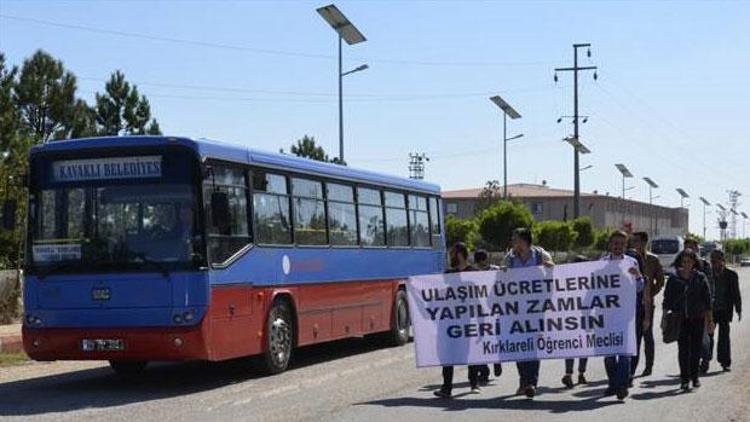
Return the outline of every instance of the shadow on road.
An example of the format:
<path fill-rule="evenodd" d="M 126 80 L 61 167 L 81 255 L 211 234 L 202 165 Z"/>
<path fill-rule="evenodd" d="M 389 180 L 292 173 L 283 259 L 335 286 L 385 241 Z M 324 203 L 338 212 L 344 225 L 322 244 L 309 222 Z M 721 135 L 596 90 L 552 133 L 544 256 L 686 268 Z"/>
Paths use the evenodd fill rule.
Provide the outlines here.
<path fill-rule="evenodd" d="M 527 400 L 514 395 L 486 398 L 470 398 L 466 395 L 462 395 L 458 401 L 459 395 L 452 399 L 447 399 L 409 397 L 379 400 L 361 403 L 356 405 L 374 405 L 388 407 L 423 407 L 442 408 L 446 411 L 460 411 L 472 409 L 517 410 L 527 410 L 546 411 L 557 414 L 582 411 L 588 411 L 619 404 L 619 402 L 610 400 L 601 402 L 597 397 L 576 401 L 564 400 L 546 400 L 542 398 L 535 400 Z"/>
<path fill-rule="evenodd" d="M 0 384 L 0 416 L 26 416 L 89 409 L 105 408 L 193 394 L 264 377 L 257 358 L 217 362 L 161 363 L 149 367 L 136 379 L 120 379 L 107 367 L 77 371 Z M 290 372 L 312 365 L 370 352 L 385 347 L 373 338 L 343 340 L 321 345 L 304 347 L 296 350 Z"/>

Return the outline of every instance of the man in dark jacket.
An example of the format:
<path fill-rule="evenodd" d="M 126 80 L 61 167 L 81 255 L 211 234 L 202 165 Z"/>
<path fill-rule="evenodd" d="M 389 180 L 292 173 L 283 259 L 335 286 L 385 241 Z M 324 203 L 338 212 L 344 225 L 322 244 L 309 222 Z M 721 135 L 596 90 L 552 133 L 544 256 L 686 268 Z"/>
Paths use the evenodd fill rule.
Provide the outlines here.
<path fill-rule="evenodd" d="M 718 327 L 717 359 L 724 371 L 729 371 L 731 364 L 730 331 L 730 323 L 733 318 L 733 314 L 736 310 L 738 317 L 741 321 L 742 315 L 741 297 L 738 280 L 738 273 L 725 267 L 725 259 L 723 251 L 717 250 L 713 250 L 710 256 L 711 263 L 714 275 L 714 320 Z"/>

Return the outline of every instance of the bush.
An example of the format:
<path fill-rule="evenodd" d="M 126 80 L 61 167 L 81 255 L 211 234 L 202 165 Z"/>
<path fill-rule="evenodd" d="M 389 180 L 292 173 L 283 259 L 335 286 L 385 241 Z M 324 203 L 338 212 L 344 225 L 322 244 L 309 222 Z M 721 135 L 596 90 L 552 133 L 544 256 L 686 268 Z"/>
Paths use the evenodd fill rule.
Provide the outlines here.
<path fill-rule="evenodd" d="M 593 225 L 592 221 L 590 217 L 580 217 L 571 221 L 571 225 L 576 234 L 576 238 L 574 244 L 575 248 L 580 249 L 585 249 L 592 245 L 595 239 Z"/>
<path fill-rule="evenodd" d="M 448 248 L 452 247 L 456 242 L 465 242 L 469 248 L 474 248 L 475 244 L 479 241 L 478 225 L 475 219 L 459 219 L 454 216 L 450 215 L 446 218 L 446 240 Z"/>
<path fill-rule="evenodd" d="M 534 232 L 537 244 L 550 251 L 568 251 L 575 241 L 577 234 L 573 229 L 572 224 L 560 221 L 544 221 L 535 225 Z"/>
<path fill-rule="evenodd" d="M 483 211 L 478 217 L 479 233 L 487 246 L 493 250 L 505 250 L 508 246 L 514 229 L 520 227 L 526 227 L 531 228 L 533 221 L 533 217 L 530 211 L 522 204 L 515 203 L 508 201 L 500 201 Z"/>
<path fill-rule="evenodd" d="M 609 238 L 614 229 L 610 228 L 603 229 L 594 229 L 594 240 L 595 238 L 593 249 L 599 252 L 604 252 L 608 251 L 609 247 Z"/>

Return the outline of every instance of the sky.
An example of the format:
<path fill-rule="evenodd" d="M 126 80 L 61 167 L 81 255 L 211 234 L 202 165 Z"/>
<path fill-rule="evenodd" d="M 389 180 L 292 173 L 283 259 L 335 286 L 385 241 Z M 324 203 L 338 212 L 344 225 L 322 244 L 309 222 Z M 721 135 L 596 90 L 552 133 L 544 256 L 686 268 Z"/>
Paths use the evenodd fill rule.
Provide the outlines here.
<path fill-rule="evenodd" d="M 488 98 L 499 94 L 523 116 L 508 122 L 508 137 L 521 133 L 525 136 L 508 143 L 508 183 L 546 183 L 555 188 L 573 189 L 573 151 L 562 139 L 574 131 L 569 118 L 557 124 L 558 117 L 573 115 L 573 74 L 561 71 L 555 84 L 553 68 L 573 66 L 573 43 L 592 43 L 590 59 L 581 49 L 578 64 L 598 67 L 596 81 L 591 71 L 579 74 L 580 115 L 590 117 L 580 128 L 580 139 L 593 153 L 581 156 L 581 167 L 593 166 L 580 174 L 582 191 L 621 196 L 622 179 L 614 164 L 623 162 L 636 176 L 627 181 L 626 197 L 648 202 L 649 190 L 642 178 L 647 175 L 659 185 L 653 192 L 655 204 L 673 207 L 681 206 L 676 187 L 687 191 L 691 233 L 703 232 L 703 205 L 697 198 L 727 204 L 729 188 L 743 192 L 738 210 L 750 211 L 749 120 L 745 106 L 750 94 L 747 70 L 750 66 L 750 2 L 589 2 L 391 1 L 336 1 L 337 5 L 368 39 L 365 43 L 344 47 L 344 70 L 368 63 L 369 69 L 344 77 L 345 158 L 349 165 L 408 177 L 408 153 L 427 153 L 426 178 L 447 190 L 482 186 L 490 179 L 502 180 L 502 113 Z M 338 155 L 337 37 L 314 9 L 329 3 L 308 1 L 0 1 L 0 49 L 11 64 L 19 65 L 40 47 L 59 59 L 78 77 L 79 94 L 90 102 L 112 72 L 119 69 L 147 96 L 164 134 L 211 138 L 268 151 L 286 149 L 304 135 L 312 135 L 331 157 Z M 706 214 L 708 238 L 718 237 L 717 209 L 711 206 Z M 744 234 L 740 217 L 737 235 Z"/>

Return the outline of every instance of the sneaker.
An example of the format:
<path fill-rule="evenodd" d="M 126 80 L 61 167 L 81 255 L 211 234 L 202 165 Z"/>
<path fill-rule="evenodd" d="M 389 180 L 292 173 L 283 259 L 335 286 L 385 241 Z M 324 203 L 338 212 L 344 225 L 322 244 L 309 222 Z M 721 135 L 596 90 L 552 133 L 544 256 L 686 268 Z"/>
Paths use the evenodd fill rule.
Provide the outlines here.
<path fill-rule="evenodd" d="M 571 375 L 566 374 L 562 379 L 561 381 L 564 386 L 568 389 L 572 389 L 574 386 L 573 380 Z"/>
<path fill-rule="evenodd" d="M 692 382 L 694 388 L 698 388 L 702 385 L 701 384 L 698 378 L 694 378 Z"/>
<path fill-rule="evenodd" d="M 472 386 L 470 391 L 472 395 L 473 394 L 480 394 L 481 392 L 481 388 L 478 386 Z"/>
<path fill-rule="evenodd" d="M 613 387 L 608 387 L 603 394 L 603 396 L 607 397 L 608 396 L 612 396 L 616 394 L 617 390 Z"/>
<path fill-rule="evenodd" d="M 685 381 L 684 380 L 681 384 L 680 388 L 685 392 L 689 392 L 690 390 L 689 382 Z"/>
<path fill-rule="evenodd" d="M 489 381 L 489 376 L 488 374 L 486 375 L 482 375 L 478 377 L 478 384 L 484 386 L 488 385 Z"/>
<path fill-rule="evenodd" d="M 521 395 L 525 394 L 526 388 L 525 386 L 521 386 L 517 389 L 516 394 L 517 395 Z"/>
<path fill-rule="evenodd" d="M 707 361 L 701 361 L 699 369 L 701 374 L 705 374 L 708 372 L 709 368 L 709 362 Z"/>
<path fill-rule="evenodd" d="M 724 366 L 723 368 L 722 366 L 723 372 L 731 372 L 731 368 L 728 366 Z"/>
<path fill-rule="evenodd" d="M 579 373 L 578 378 L 578 383 L 581 384 L 588 384 L 588 382 L 586 378 L 584 373 Z"/>
<path fill-rule="evenodd" d="M 618 389 L 617 388 L 616 395 L 617 399 L 622 401 L 623 400 L 629 395 L 629 392 L 627 388 L 622 387 Z"/>
<path fill-rule="evenodd" d="M 439 390 L 433 392 L 433 393 L 436 397 L 443 398 L 451 398 L 451 392 L 441 389 Z"/>
<path fill-rule="evenodd" d="M 651 375 L 652 375 L 652 368 L 650 367 L 646 367 L 642 373 L 641 377 L 647 377 Z"/>
<path fill-rule="evenodd" d="M 525 394 L 527 398 L 533 398 L 536 394 L 536 387 L 532 385 L 528 385 L 524 390 L 524 394 Z"/>

